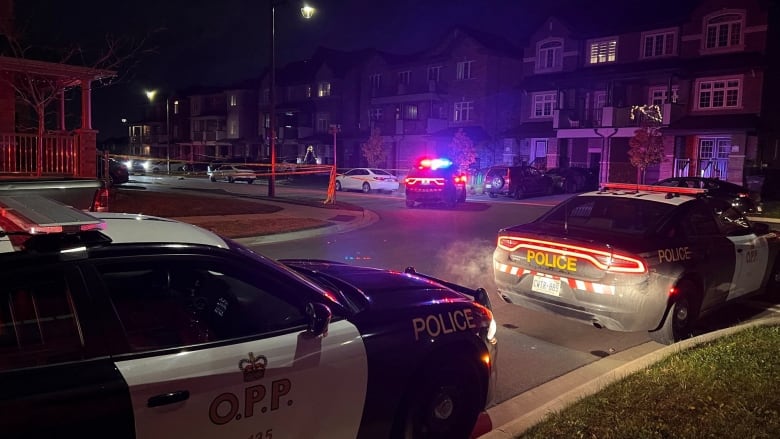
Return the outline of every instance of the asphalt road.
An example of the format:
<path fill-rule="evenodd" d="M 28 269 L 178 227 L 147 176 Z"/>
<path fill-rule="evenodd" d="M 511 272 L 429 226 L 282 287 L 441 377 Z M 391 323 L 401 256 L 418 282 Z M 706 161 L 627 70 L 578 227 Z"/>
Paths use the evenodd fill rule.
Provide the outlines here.
<path fill-rule="evenodd" d="M 379 214 L 380 220 L 371 226 L 346 233 L 255 246 L 256 250 L 272 258 L 311 258 L 335 260 L 363 266 L 372 266 L 401 270 L 411 265 L 420 271 L 474 288 L 483 286 L 492 294 L 496 291 L 492 276 L 491 258 L 498 230 L 502 227 L 529 221 L 564 199 L 565 195 L 531 198 L 519 201 L 506 198 L 491 199 L 485 196 L 470 196 L 466 203 L 453 210 L 441 208 L 405 208 L 403 195 L 395 194 L 368 194 L 339 192 L 336 199 L 365 207 Z M 498 334 L 500 346 L 498 359 L 499 377 L 494 403 L 498 404 L 548 381 L 593 362 L 650 342 L 646 333 L 625 333 L 602 330 L 554 316 L 527 310 L 500 301 L 497 295 L 491 294 L 495 315 L 500 327 Z M 776 305 L 754 301 L 713 316 L 702 325 L 703 330 L 711 330 L 758 316 L 772 314 Z M 267 194 L 267 186 L 210 183 L 205 180 L 185 179 L 174 184 L 210 188 L 218 184 L 224 189 L 240 193 Z M 325 189 L 277 185 L 276 196 L 325 197 Z"/>

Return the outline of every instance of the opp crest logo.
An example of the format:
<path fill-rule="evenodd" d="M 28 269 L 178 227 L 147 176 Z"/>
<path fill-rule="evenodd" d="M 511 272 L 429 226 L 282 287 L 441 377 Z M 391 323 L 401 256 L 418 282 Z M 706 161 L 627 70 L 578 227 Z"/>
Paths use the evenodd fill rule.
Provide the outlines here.
<path fill-rule="evenodd" d="M 246 382 L 258 380 L 263 378 L 268 361 L 266 357 L 262 355 L 256 356 L 251 352 L 249 352 L 248 357 L 239 361 L 238 365 L 240 370 L 243 372 L 244 380 Z"/>

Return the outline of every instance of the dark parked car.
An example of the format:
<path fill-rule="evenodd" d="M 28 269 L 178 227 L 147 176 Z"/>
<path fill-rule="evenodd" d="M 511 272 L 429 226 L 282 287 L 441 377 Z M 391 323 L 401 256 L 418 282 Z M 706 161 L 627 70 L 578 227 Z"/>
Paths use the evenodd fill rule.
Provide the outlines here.
<path fill-rule="evenodd" d="M 589 191 L 598 189 L 598 173 L 592 169 L 579 167 L 569 167 L 567 168 L 552 168 L 544 173 L 551 177 L 554 183 L 555 192 L 571 193 Z"/>
<path fill-rule="evenodd" d="M 534 167 L 528 166 L 493 166 L 488 171 L 485 177 L 485 191 L 492 198 L 502 195 L 512 196 L 517 199 L 521 199 L 529 195 L 552 194 L 554 189 L 554 183 L 552 177 L 546 175 L 540 170 Z"/>
<path fill-rule="evenodd" d="M 674 177 L 661 180 L 653 184 L 663 186 L 696 188 L 707 189 L 708 194 L 715 198 L 723 199 L 746 214 L 756 214 L 762 212 L 762 207 L 758 198 L 756 198 L 757 194 L 751 194 L 748 188 L 737 184 L 718 179 L 701 177 Z"/>
<path fill-rule="evenodd" d="M 115 185 L 126 183 L 129 181 L 129 172 L 126 165 L 113 158 L 109 158 L 108 161 L 109 170 L 108 171 L 110 184 Z M 104 179 L 105 160 L 102 156 L 98 156 L 97 163 L 97 178 Z"/>

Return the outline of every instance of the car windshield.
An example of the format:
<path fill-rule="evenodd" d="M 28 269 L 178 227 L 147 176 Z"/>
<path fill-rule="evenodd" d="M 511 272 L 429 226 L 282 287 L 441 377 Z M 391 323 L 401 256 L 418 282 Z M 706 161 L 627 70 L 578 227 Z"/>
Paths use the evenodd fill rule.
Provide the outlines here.
<path fill-rule="evenodd" d="M 557 228 L 573 228 L 603 232 L 638 235 L 655 231 L 663 220 L 675 209 L 675 205 L 633 198 L 611 198 L 600 196 L 581 196 L 572 198 L 558 206 L 536 221 Z"/>

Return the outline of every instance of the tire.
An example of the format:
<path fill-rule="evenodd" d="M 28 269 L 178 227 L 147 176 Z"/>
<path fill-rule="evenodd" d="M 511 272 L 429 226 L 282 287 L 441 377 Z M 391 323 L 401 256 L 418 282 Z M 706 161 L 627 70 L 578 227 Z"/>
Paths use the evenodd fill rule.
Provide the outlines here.
<path fill-rule="evenodd" d="M 458 203 L 465 203 L 466 201 L 467 195 L 465 189 L 458 198 Z"/>
<path fill-rule="evenodd" d="M 363 183 L 362 188 L 362 192 L 367 194 L 371 192 L 371 188 L 369 184 L 370 183 Z"/>
<path fill-rule="evenodd" d="M 696 319 L 696 311 L 692 285 L 688 282 L 682 282 L 677 286 L 678 292 L 671 302 L 663 321 L 662 325 L 656 330 L 649 333 L 651 339 L 662 344 L 669 345 L 686 338 L 689 338 L 692 334 L 693 325 Z"/>
<path fill-rule="evenodd" d="M 335 190 L 338 191 L 342 191 L 342 187 L 341 182 L 337 181 L 335 183 Z"/>
<path fill-rule="evenodd" d="M 252 185 L 254 181 L 253 179 L 249 179 L 248 178 L 247 183 L 251 185 L 251 183 Z"/>
<path fill-rule="evenodd" d="M 514 195 L 515 199 L 519 200 L 525 198 L 526 192 L 523 186 L 519 184 L 515 190 Z"/>
<path fill-rule="evenodd" d="M 577 192 L 577 186 L 576 182 L 571 181 L 567 180 L 565 184 L 565 187 L 564 192 L 567 193 L 573 193 Z"/>
<path fill-rule="evenodd" d="M 764 290 L 764 294 L 769 297 L 774 298 L 780 297 L 780 254 L 777 254 L 775 262 L 771 271 Z"/>
<path fill-rule="evenodd" d="M 456 198 L 452 198 L 445 201 L 445 206 L 449 209 L 453 209 L 455 208 L 457 204 L 457 200 Z"/>
<path fill-rule="evenodd" d="M 429 369 L 416 381 L 399 409 L 396 421 L 396 428 L 393 437 L 408 439 L 416 438 L 437 439 L 465 439 L 469 438 L 481 410 L 480 404 L 479 379 L 472 366 L 465 362 L 455 361 L 444 370 Z M 441 361 L 442 366 L 449 363 Z"/>
<path fill-rule="evenodd" d="M 210 179 L 211 182 L 215 182 L 218 180 L 213 176 L 211 176 Z"/>
<path fill-rule="evenodd" d="M 415 206 L 415 201 L 410 199 L 406 199 L 405 202 L 407 208 L 414 208 Z"/>
<path fill-rule="evenodd" d="M 230 183 L 234 183 L 234 181 L 233 177 L 228 177 L 227 180 Z"/>
<path fill-rule="evenodd" d="M 493 193 L 494 192 L 489 192 L 488 194 L 490 198 L 497 198 L 497 194 Z"/>
<path fill-rule="evenodd" d="M 504 187 L 505 181 L 503 177 L 495 177 L 492 181 L 492 188 L 500 190 Z"/>

